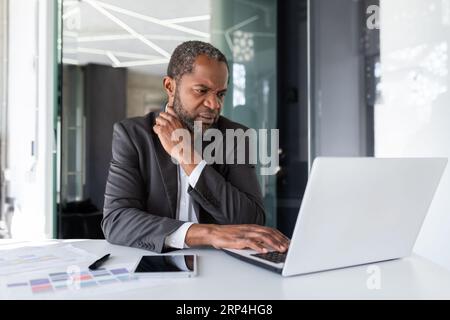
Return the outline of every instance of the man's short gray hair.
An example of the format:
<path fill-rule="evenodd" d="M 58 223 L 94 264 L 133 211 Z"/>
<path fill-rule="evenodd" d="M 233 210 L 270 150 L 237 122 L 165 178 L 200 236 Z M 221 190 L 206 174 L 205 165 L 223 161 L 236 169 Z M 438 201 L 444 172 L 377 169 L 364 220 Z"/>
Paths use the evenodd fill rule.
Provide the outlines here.
<path fill-rule="evenodd" d="M 167 75 L 177 81 L 185 74 L 192 73 L 194 67 L 194 63 L 197 57 L 201 55 L 204 55 L 210 58 L 226 64 L 228 71 L 229 69 L 227 60 L 224 54 L 218 49 L 209 43 L 204 42 L 200 41 L 186 41 L 176 47 L 172 55 L 168 65 L 167 71 Z"/>

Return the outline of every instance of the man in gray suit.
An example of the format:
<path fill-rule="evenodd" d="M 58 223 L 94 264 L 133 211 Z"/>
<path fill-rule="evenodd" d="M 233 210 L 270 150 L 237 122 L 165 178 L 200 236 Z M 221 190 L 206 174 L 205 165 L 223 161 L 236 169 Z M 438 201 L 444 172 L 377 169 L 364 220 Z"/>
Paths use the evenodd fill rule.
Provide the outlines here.
<path fill-rule="evenodd" d="M 217 248 L 254 249 L 260 252 L 276 251 L 285 252 L 290 240 L 277 230 L 264 226 L 265 216 L 262 198 L 255 171 L 255 166 L 251 164 L 208 163 L 201 158 L 201 150 L 195 149 L 192 142 L 183 141 L 185 148 L 175 148 L 179 141 L 172 140 L 174 131 L 181 129 L 193 134 L 199 122 L 201 135 L 209 128 L 216 128 L 225 135 L 225 129 L 248 129 L 220 115 L 227 88 L 228 78 L 228 64 L 224 55 L 210 44 L 198 41 L 188 41 L 178 46 L 171 57 L 163 84 L 168 96 L 168 102 L 164 112 L 150 113 L 145 116 L 124 120 L 114 125 L 111 162 L 106 187 L 102 226 L 106 239 L 111 243 L 147 249 L 157 252 L 162 252 L 168 249 L 208 245 Z"/>

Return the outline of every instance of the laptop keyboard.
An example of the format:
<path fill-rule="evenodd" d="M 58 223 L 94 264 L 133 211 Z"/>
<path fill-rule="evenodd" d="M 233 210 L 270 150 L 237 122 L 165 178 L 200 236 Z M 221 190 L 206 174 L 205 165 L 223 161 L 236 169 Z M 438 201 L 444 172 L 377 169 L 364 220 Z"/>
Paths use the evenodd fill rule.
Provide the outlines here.
<path fill-rule="evenodd" d="M 251 255 L 271 262 L 276 263 L 282 263 L 285 261 L 287 254 L 287 252 L 281 253 L 283 252 L 272 251 L 274 252 L 260 253 L 253 254 Z"/>

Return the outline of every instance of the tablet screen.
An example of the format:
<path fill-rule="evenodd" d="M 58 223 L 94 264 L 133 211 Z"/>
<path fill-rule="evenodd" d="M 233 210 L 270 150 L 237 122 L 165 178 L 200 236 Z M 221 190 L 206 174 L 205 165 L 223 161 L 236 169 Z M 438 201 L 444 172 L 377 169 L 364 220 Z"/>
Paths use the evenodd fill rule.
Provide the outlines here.
<path fill-rule="evenodd" d="M 194 255 L 162 255 L 160 256 L 156 255 L 154 256 L 143 256 L 139 262 L 135 270 L 136 273 L 166 272 L 190 272 L 194 271 Z"/>

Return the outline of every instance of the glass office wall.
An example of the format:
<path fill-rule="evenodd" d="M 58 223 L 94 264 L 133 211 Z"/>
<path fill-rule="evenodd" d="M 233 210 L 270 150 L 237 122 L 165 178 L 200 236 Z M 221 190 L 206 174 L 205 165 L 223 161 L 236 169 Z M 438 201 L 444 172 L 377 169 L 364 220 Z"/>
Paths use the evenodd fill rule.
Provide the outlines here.
<path fill-rule="evenodd" d="M 223 115 L 250 128 L 268 130 L 269 135 L 272 129 L 277 129 L 277 2 L 273 0 L 211 0 L 211 42 L 223 51 L 229 61 L 231 75 L 228 94 L 223 111 Z M 268 226 L 276 226 L 276 174 L 261 175 L 261 165 L 258 160 L 257 170 L 266 208 Z M 275 154 L 278 158 L 278 150 L 270 150 L 269 145 L 267 150 L 270 155 Z M 267 141 L 271 141 L 273 136 L 269 136 Z"/>
<path fill-rule="evenodd" d="M 309 2 L 310 22 L 310 94 L 310 165 L 316 156 L 366 156 L 387 157 L 449 157 L 450 99 L 449 55 L 450 37 L 450 0 L 380 0 L 351 1 L 313 0 Z M 448 250 L 450 219 L 450 202 L 448 198 L 450 182 L 450 172 L 446 169 L 415 246 L 414 251 L 450 269 L 450 254 Z"/>
<path fill-rule="evenodd" d="M 378 101 L 375 111 L 375 146 L 376 156 L 385 157 L 450 157 L 450 84 L 449 61 L 450 35 L 450 1 L 446 0 L 413 1 L 407 0 L 386 1 L 382 0 L 380 10 L 381 30 L 381 97 Z M 432 203 L 415 247 L 416 252 L 450 269 L 450 253 L 448 246 L 450 239 L 448 231 L 450 227 L 450 203 L 448 195 L 450 191 L 450 172 L 448 165 Z"/>
<path fill-rule="evenodd" d="M 6 145 L 5 141 L 6 137 L 7 113 L 6 114 L 7 88 L 7 27 L 8 25 L 7 20 L 8 0 L 0 0 L 0 164 L 1 176 L 3 176 L 4 171 L 6 168 Z M 10 237 L 8 222 L 9 218 L 8 215 L 9 207 L 6 202 L 6 181 L 1 177 L 0 194 L 0 239 Z"/>
<path fill-rule="evenodd" d="M 1 175 L 2 185 L 1 194 L 3 203 L 2 212 L 10 227 L 8 234 L 14 238 L 54 238 L 54 169 L 53 164 L 55 136 L 54 125 L 54 111 L 56 99 L 56 63 L 55 59 L 56 43 L 56 1 L 16 0 L 14 1 L 1 1 L 1 13 L 8 18 L 2 20 L 1 31 L 3 40 L 7 39 L 7 48 L 3 46 L 0 60 L 2 65 L 0 71 L 3 75 L 1 102 L 2 113 L 1 118 Z"/>
<path fill-rule="evenodd" d="M 316 156 L 368 156 L 373 155 L 373 107 L 376 99 L 377 73 L 379 63 L 379 0 L 354 1 L 350 0 L 333 1 L 329 0 L 314 0 L 309 2 L 309 80 L 310 120 L 309 124 L 310 136 L 310 167 Z"/>

